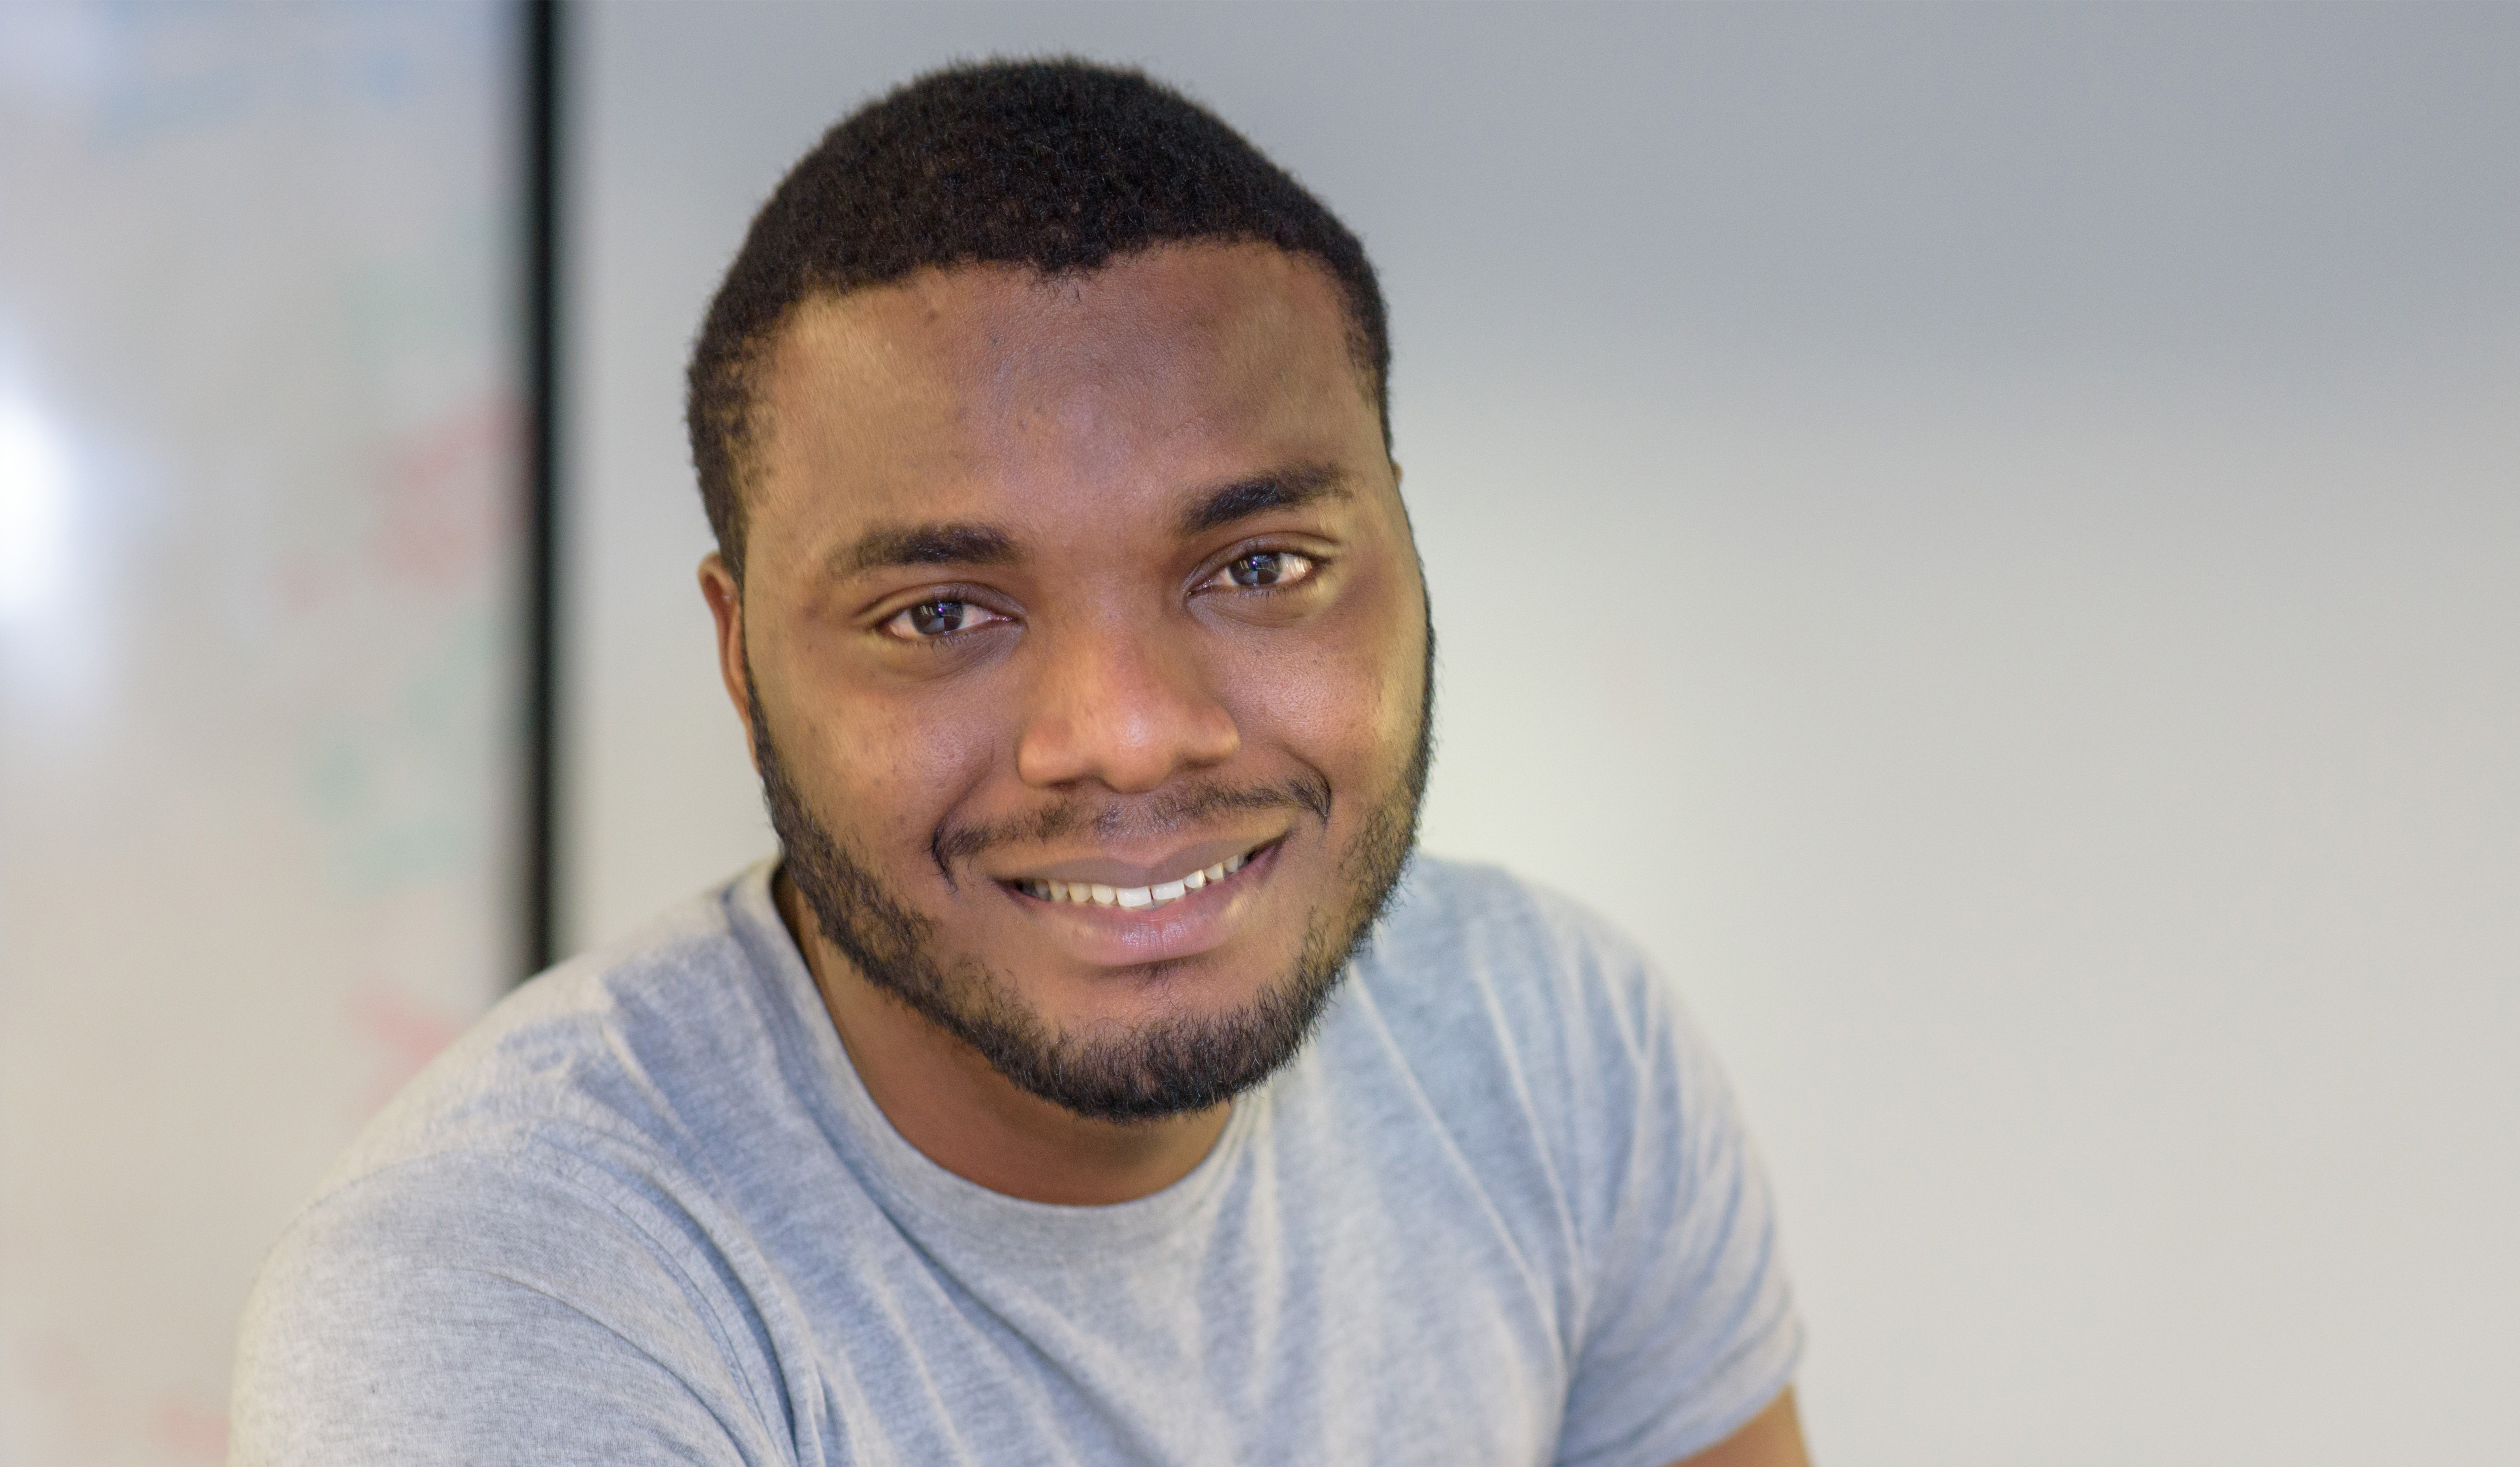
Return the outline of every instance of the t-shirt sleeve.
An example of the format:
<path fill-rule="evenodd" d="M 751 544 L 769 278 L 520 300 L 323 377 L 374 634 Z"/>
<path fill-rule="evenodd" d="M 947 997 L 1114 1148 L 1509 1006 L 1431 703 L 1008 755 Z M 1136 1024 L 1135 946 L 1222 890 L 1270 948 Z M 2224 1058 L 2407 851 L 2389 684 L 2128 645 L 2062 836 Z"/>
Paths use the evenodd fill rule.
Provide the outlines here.
<path fill-rule="evenodd" d="M 1801 1329 L 1791 1304 L 1768 1184 L 1724 1074 L 1662 977 L 1642 960 L 1621 956 L 1594 968 L 1600 980 L 1589 997 L 1590 1023 L 1568 1057 L 1585 1070 L 1598 1124 L 1586 1125 L 1578 1210 L 1589 1225 L 1590 1289 L 1558 1449 L 1560 1467 L 1664 1467 L 1723 1441 L 1788 1386 L 1801 1350 Z"/>
<path fill-rule="evenodd" d="M 779 1408 L 732 1346 L 725 1320 L 666 1241 L 563 1178 L 472 1157 L 408 1163 L 364 1178 L 308 1210 L 266 1262 L 241 1329 L 233 1403 L 231 1467 L 329 1464 L 764 1464 L 788 1459 L 771 1428 Z"/>

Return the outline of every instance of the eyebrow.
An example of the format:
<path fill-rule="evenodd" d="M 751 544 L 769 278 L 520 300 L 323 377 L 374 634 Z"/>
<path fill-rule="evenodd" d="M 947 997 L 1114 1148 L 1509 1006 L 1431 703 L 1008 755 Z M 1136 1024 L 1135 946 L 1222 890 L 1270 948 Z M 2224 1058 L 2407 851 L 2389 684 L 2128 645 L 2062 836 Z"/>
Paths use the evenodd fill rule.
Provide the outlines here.
<path fill-rule="evenodd" d="M 1266 511 L 1287 509 L 1325 500 L 1346 500 L 1353 497 L 1344 471 L 1329 465 L 1310 464 L 1287 467 L 1229 484 L 1212 492 L 1186 510 L 1179 520 L 1179 532 L 1186 537 L 1206 533 Z"/>
<path fill-rule="evenodd" d="M 1004 530 L 988 524 L 963 522 L 937 522 L 924 524 L 877 526 L 830 556 L 829 567 L 835 579 L 845 579 L 878 568 L 945 564 L 996 565 L 1010 563 L 1020 557 L 1013 538 Z"/>
<path fill-rule="evenodd" d="M 973 522 L 932 522 L 919 525 L 878 525 L 831 556 L 826 565 L 835 581 L 880 569 L 928 565 L 1004 565 L 1022 558 L 1014 537 L 998 526 Z M 1288 509 L 1319 501 L 1352 499 L 1345 472 L 1328 465 L 1306 464 L 1266 472 L 1214 489 L 1186 510 L 1179 520 L 1179 532 L 1186 537 L 1206 533 L 1267 511 Z"/>

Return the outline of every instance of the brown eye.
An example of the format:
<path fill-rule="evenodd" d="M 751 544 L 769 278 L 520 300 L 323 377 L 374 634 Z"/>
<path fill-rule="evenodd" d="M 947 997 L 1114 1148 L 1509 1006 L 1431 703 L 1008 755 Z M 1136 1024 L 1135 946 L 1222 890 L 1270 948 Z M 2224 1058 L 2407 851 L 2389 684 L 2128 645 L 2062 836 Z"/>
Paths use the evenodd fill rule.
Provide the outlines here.
<path fill-rule="evenodd" d="M 976 603 L 951 599 L 937 599 L 915 604 L 895 614 L 884 623 L 883 630 L 890 635 L 905 641 L 932 641 L 979 626 L 999 618 Z"/>
<path fill-rule="evenodd" d="M 1228 563 L 1224 570 L 1236 586 L 1244 589 L 1266 589 L 1290 583 L 1300 579 L 1312 569 L 1310 558 L 1290 552 L 1265 551 L 1244 555 Z"/>

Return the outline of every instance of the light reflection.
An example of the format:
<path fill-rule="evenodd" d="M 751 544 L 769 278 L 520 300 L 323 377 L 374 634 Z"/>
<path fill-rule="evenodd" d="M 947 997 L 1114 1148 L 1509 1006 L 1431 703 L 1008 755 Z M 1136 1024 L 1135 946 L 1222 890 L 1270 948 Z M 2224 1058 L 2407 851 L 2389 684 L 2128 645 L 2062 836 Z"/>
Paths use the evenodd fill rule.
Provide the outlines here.
<path fill-rule="evenodd" d="M 65 571 L 69 486 L 68 458 L 55 431 L 29 404 L 16 397 L 0 397 L 0 621 L 32 614 L 58 590 Z"/>

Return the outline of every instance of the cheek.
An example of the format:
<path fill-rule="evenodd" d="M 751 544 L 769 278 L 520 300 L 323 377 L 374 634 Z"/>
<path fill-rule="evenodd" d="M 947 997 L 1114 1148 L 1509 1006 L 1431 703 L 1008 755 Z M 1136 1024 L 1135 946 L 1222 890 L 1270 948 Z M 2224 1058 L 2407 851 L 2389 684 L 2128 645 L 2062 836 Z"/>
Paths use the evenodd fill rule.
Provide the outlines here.
<path fill-rule="evenodd" d="M 834 830 L 846 831 L 893 883 L 904 883 L 922 873 L 932 881 L 936 871 L 925 854 L 936 826 L 968 793 L 986 779 L 1003 737 L 990 716 L 994 700 L 976 695 L 891 696 L 860 688 L 823 694 L 812 727 L 816 750 L 831 795 L 822 812 Z"/>
<path fill-rule="evenodd" d="M 1235 669 L 1235 711 L 1247 744 L 1277 744 L 1326 774 L 1342 796 L 1354 795 L 1388 778 L 1404 764 L 1413 748 L 1422 700 L 1423 616 L 1398 577 L 1385 575 L 1379 584 L 1352 588 L 1348 603 L 1319 627 L 1319 635 L 1296 639 L 1267 639 Z"/>

